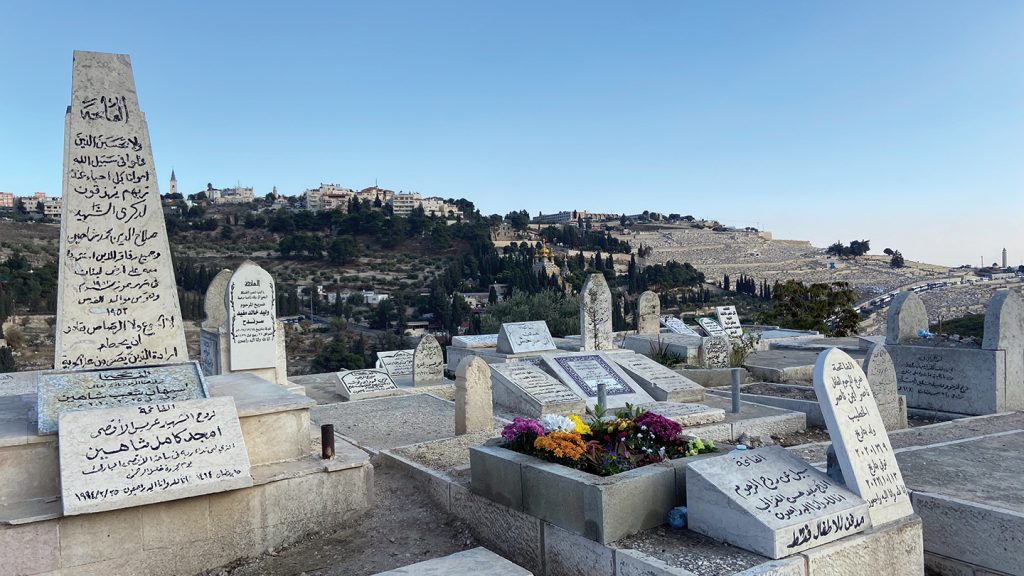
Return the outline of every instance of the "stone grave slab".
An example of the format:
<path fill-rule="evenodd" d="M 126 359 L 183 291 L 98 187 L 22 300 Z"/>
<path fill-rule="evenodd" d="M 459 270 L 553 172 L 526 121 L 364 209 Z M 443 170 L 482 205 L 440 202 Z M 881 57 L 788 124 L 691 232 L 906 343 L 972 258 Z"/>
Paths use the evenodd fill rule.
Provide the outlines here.
<path fill-rule="evenodd" d="M 208 392 L 198 363 L 194 361 L 178 364 L 72 371 L 47 371 L 39 373 L 37 403 L 38 430 L 41 435 L 57 433 L 60 414 L 71 411 L 181 401 L 208 397 Z"/>
<path fill-rule="evenodd" d="M 336 392 L 346 400 L 354 400 L 370 398 L 386 395 L 399 388 L 386 370 L 370 369 L 337 372 L 338 383 Z"/>
<path fill-rule="evenodd" d="M 146 119 L 139 107 L 130 59 L 127 55 L 74 51 L 71 103 L 66 113 L 57 313 L 54 368 L 64 370 L 175 363 L 189 360 Z"/>
<path fill-rule="evenodd" d="M 682 320 L 674 317 L 667 316 L 661 318 L 661 324 L 663 325 L 673 333 L 688 336 L 700 337 L 700 335 Z"/>
<path fill-rule="evenodd" d="M 200 339 L 200 365 L 205 376 L 210 376 L 217 375 L 222 373 L 222 368 L 220 362 L 221 358 L 220 341 L 220 334 L 206 329 L 201 329 L 199 333 Z"/>
<path fill-rule="evenodd" d="M 686 468 L 686 486 L 689 529 L 774 559 L 782 558 L 862 531 L 871 526 L 867 503 L 856 495 L 784 448 L 775 445 L 754 450 L 731 453 L 694 462 Z"/>
<path fill-rule="evenodd" d="M 35 395 L 37 391 L 37 379 L 38 371 L 24 371 L 22 372 L 0 373 L 0 396 L 11 396 L 25 394 L 30 394 Z"/>
<path fill-rule="evenodd" d="M 907 406 L 911 408 L 974 415 L 990 414 L 1002 411 L 1005 394 L 1005 350 L 981 350 L 973 348 L 939 348 L 927 346 L 901 345 L 886 345 L 896 371 L 898 395 L 905 395 Z"/>
<path fill-rule="evenodd" d="M 720 408 L 714 408 L 703 404 L 671 402 L 657 402 L 650 404 L 643 404 L 639 407 L 674 421 L 686 427 L 705 425 L 724 421 L 726 417 L 725 411 Z"/>
<path fill-rule="evenodd" d="M 660 324 L 659 320 L 661 308 L 660 303 L 660 299 L 657 293 L 648 290 L 644 292 L 639 296 L 637 304 L 637 332 L 641 334 L 658 334 L 660 331 Z"/>
<path fill-rule="evenodd" d="M 814 374 L 814 388 L 847 486 L 867 502 L 872 523 L 876 526 L 896 520 L 913 513 L 908 492 L 869 383 L 861 367 L 843 351 L 834 348 L 821 353 Z"/>
<path fill-rule="evenodd" d="M 249 461 L 233 399 L 228 396 L 139 406 L 124 406 L 62 413 L 60 417 L 59 449 L 63 509 L 65 516 L 131 507 L 253 486 Z"/>
<path fill-rule="evenodd" d="M 495 348 L 498 344 L 498 334 L 484 334 L 480 335 L 471 335 L 453 336 L 451 346 L 459 348 Z"/>
<path fill-rule="evenodd" d="M 386 370 L 391 377 L 411 377 L 413 372 L 414 349 L 406 349 L 404 350 L 398 350 L 378 352 L 376 357 L 378 358 L 376 368 Z"/>
<path fill-rule="evenodd" d="M 581 352 L 579 353 L 553 354 L 543 356 L 545 368 L 555 375 L 558 379 L 586 401 L 587 407 L 597 406 L 598 396 L 598 382 L 606 383 L 608 408 L 622 408 L 627 403 L 635 405 L 655 401 L 637 384 L 606 354 L 593 352 Z"/>
<path fill-rule="evenodd" d="M 608 350 L 614 348 L 613 337 L 612 312 L 612 299 L 610 290 L 603 274 L 590 274 L 581 289 L 579 298 L 580 308 L 579 317 L 580 321 L 581 351 L 591 351 Z"/>
<path fill-rule="evenodd" d="M 501 326 L 496 347 L 497 352 L 505 354 L 515 354 L 555 350 L 556 346 L 551 336 L 546 321 L 530 321 L 528 322 L 504 323 Z"/>
<path fill-rule="evenodd" d="M 652 359 L 640 354 L 614 354 L 609 357 L 621 367 L 653 398 L 658 401 L 689 402 L 700 402 L 704 397 L 704 387 Z"/>
<path fill-rule="evenodd" d="M 884 424 L 888 431 L 907 427 L 907 417 L 905 405 L 900 402 L 896 372 L 890 356 L 886 349 L 884 344 L 873 344 L 863 362 L 863 367 Z"/>
<path fill-rule="evenodd" d="M 904 344 L 918 339 L 918 330 L 925 330 L 929 328 L 927 312 L 923 302 L 917 293 L 907 291 L 898 293 L 891 302 L 887 311 L 886 324 L 886 344 Z"/>
<path fill-rule="evenodd" d="M 717 321 L 730 337 L 737 337 L 742 335 L 742 330 L 740 321 L 735 306 L 721 306 L 715 308 Z"/>
<path fill-rule="evenodd" d="M 229 325 L 229 349 L 230 367 L 231 371 L 260 368 L 274 368 L 277 355 L 276 330 L 276 300 L 274 280 L 267 271 L 250 261 L 242 263 L 232 276 L 226 294 L 226 303 Z"/>
<path fill-rule="evenodd" d="M 412 380 L 413 386 L 418 386 L 438 384 L 444 382 L 444 361 L 443 352 L 436 338 L 430 334 L 422 337 L 414 350 Z"/>
<path fill-rule="evenodd" d="M 699 350 L 699 356 L 701 364 L 708 368 L 726 368 L 730 367 L 731 346 L 728 339 L 723 336 L 713 336 L 702 338 Z"/>
<path fill-rule="evenodd" d="M 551 413 L 564 414 L 573 413 L 582 414 L 586 408 L 586 401 L 567 386 L 553 377 L 531 362 L 521 360 L 512 362 L 491 364 L 492 394 L 495 402 L 517 414 L 534 417 L 539 417 Z M 538 357 L 537 362 L 543 362 Z"/>
<path fill-rule="evenodd" d="M 491 370 L 486 362 L 481 358 L 473 356 L 464 359 L 457 367 L 455 377 L 455 430 L 458 435 L 491 430 L 494 426 Z"/>
<path fill-rule="evenodd" d="M 726 337 L 729 335 L 719 323 L 713 319 L 704 317 L 697 318 L 698 323 L 709 336 Z"/>

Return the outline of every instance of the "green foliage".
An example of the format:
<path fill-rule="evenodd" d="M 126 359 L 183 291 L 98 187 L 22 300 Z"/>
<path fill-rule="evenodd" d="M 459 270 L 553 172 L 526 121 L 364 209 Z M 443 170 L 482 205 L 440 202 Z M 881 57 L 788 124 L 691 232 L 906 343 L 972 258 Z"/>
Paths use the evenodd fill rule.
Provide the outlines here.
<path fill-rule="evenodd" d="M 26 257 L 19 252 L 13 252 L 0 266 L 0 312 L 12 315 L 18 310 L 39 313 L 56 313 L 57 278 L 58 276 L 56 263 L 51 261 L 39 267 L 33 267 Z"/>
<path fill-rule="evenodd" d="M 646 267 L 643 272 L 644 277 L 641 283 L 643 289 L 666 290 L 687 287 L 697 287 L 704 283 L 705 277 L 703 273 L 698 271 L 689 263 L 680 264 L 672 259 L 664 265 L 658 264 Z"/>
<path fill-rule="evenodd" d="M 535 294 L 530 294 L 523 292 L 514 292 L 512 297 L 488 307 L 486 316 L 481 319 L 481 330 L 485 333 L 498 333 L 501 323 L 542 320 L 546 322 L 553 337 L 561 337 L 579 332 L 579 306 L 578 297 L 565 295 L 553 290 L 544 290 Z"/>
<path fill-rule="evenodd" d="M 942 322 L 941 327 L 937 324 L 930 327 L 931 332 L 951 335 L 956 334 L 965 337 L 974 337 L 979 339 L 983 338 L 984 328 L 984 314 L 977 314 L 975 315 L 970 315 Z"/>
<path fill-rule="evenodd" d="M 804 330 L 816 330 L 831 336 L 848 336 L 856 333 L 860 318 L 853 306 L 856 297 L 853 291 L 846 282 L 816 283 L 808 286 L 799 281 L 789 280 L 782 284 L 776 283 L 772 290 L 772 304 L 769 310 L 759 315 L 759 323 Z"/>
<path fill-rule="evenodd" d="M 651 359 L 667 367 L 673 367 L 682 364 L 685 359 L 680 355 L 668 351 L 668 344 L 662 344 L 660 339 L 655 342 L 651 342 L 649 355 Z"/>
<path fill-rule="evenodd" d="M 826 251 L 826 254 L 839 257 L 851 257 L 855 258 L 866 254 L 870 249 L 870 240 L 851 241 L 848 247 L 841 242 L 837 242 L 829 246 Z"/>

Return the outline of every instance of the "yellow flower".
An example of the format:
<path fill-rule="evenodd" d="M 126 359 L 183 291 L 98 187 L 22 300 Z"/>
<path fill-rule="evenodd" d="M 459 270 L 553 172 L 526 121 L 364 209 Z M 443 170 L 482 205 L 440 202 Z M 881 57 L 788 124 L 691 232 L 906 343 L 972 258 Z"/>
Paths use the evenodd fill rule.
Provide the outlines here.
<path fill-rule="evenodd" d="M 585 444 L 579 434 L 574 432 L 560 432 L 556 431 L 536 438 L 534 445 L 535 449 L 547 451 L 557 457 L 575 460 L 579 458 L 585 451 Z"/>
<path fill-rule="evenodd" d="M 568 417 L 574 424 L 574 432 L 575 432 L 581 435 L 590 435 L 592 432 L 590 427 L 585 423 L 582 420 L 578 415 L 572 414 Z"/>

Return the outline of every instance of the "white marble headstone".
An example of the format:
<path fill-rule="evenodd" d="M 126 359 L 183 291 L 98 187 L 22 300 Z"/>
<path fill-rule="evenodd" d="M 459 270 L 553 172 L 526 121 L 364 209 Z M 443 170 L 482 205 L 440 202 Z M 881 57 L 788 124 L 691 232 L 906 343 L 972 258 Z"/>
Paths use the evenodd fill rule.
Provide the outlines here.
<path fill-rule="evenodd" d="M 735 452 L 694 462 L 686 468 L 686 486 L 688 513 L 688 529 L 774 559 L 782 558 L 860 532 L 871 526 L 867 504 L 853 493 L 784 448 L 776 445 L 747 451 Z"/>
<path fill-rule="evenodd" d="M 393 377 L 411 376 L 413 372 L 414 349 L 405 349 L 403 350 L 382 351 L 377 353 L 377 368 L 386 370 Z"/>
<path fill-rule="evenodd" d="M 131 507 L 253 486 L 249 461 L 233 399 L 229 397 L 215 398 L 69 412 L 61 414 L 59 444 L 62 503 L 65 516 Z"/>
<path fill-rule="evenodd" d="M 661 401 L 688 402 L 698 402 L 704 400 L 704 388 L 700 385 L 677 372 L 641 354 L 616 354 L 608 356 L 621 367 L 650 395 L 656 400 Z"/>
<path fill-rule="evenodd" d="M 337 372 L 339 383 L 336 389 L 337 393 L 347 400 L 370 398 L 387 394 L 399 388 L 386 370 L 370 369 Z"/>
<path fill-rule="evenodd" d="M 715 337 L 716 336 L 727 337 L 728 333 L 724 330 L 720 324 L 713 319 L 705 317 L 701 317 L 696 320 L 709 336 Z"/>
<path fill-rule="evenodd" d="M 606 387 L 608 408 L 622 408 L 627 403 L 634 405 L 653 402 L 653 398 L 648 394 L 634 381 L 606 354 L 593 352 L 581 352 L 549 355 L 543 356 L 546 367 L 563 383 L 586 401 L 588 407 L 596 407 L 598 400 L 598 383 L 604 383 Z"/>
<path fill-rule="evenodd" d="M 417 386 L 439 384 L 444 382 L 444 361 L 442 349 L 434 336 L 428 335 L 422 337 L 414 351 L 412 385 Z"/>
<path fill-rule="evenodd" d="M 498 344 L 498 334 L 483 334 L 479 335 L 465 335 L 453 337 L 451 346 L 459 348 L 495 348 Z"/>
<path fill-rule="evenodd" d="M 673 333 L 682 335 L 699 337 L 700 335 L 686 324 L 681 319 L 669 316 L 661 317 L 661 323 Z"/>
<path fill-rule="evenodd" d="M 721 306 L 715 308 L 718 322 L 729 336 L 736 337 L 743 335 L 740 321 L 735 306 Z"/>
<path fill-rule="evenodd" d="M 276 326 L 276 297 L 274 280 L 266 270 L 252 262 L 246 261 L 241 264 L 231 277 L 226 295 L 226 304 L 229 326 L 229 357 L 232 371 L 249 369 L 274 367 L 277 357 Z"/>
<path fill-rule="evenodd" d="M 553 350 L 557 349 L 545 321 L 527 321 L 529 322 L 502 323 L 496 344 L 497 352 L 505 354 L 515 354 Z"/>
<path fill-rule="evenodd" d="M 518 361 L 507 363 L 495 363 L 490 366 L 493 384 L 492 389 L 495 402 L 524 415 L 536 417 L 551 413 L 584 412 L 586 405 L 582 398 L 567 386 L 530 362 Z"/>
<path fill-rule="evenodd" d="M 836 453 L 847 486 L 871 505 L 869 511 L 873 524 L 877 526 L 903 517 L 913 513 L 908 493 L 869 383 L 859 364 L 843 351 L 836 348 L 831 348 L 819 354 L 814 371 L 814 389 Z"/>
<path fill-rule="evenodd" d="M 54 368 L 64 370 L 174 363 L 189 360 L 146 119 L 139 107 L 130 59 L 127 55 L 74 51 L 71 101 L 65 121 L 63 192 Z"/>

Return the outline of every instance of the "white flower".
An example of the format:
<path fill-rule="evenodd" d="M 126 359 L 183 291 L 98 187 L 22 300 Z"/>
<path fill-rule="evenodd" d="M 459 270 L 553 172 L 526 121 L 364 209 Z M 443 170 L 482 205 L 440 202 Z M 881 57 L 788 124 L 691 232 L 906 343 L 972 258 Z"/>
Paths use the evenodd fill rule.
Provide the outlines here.
<path fill-rule="evenodd" d="M 641 430 L 645 430 L 645 431 L 647 430 L 647 426 L 645 425 L 641 425 Z"/>
<path fill-rule="evenodd" d="M 549 433 L 557 431 L 564 432 L 573 432 L 575 428 L 575 423 L 568 417 L 556 414 L 550 414 L 540 418 L 539 421 L 546 433 Z"/>

